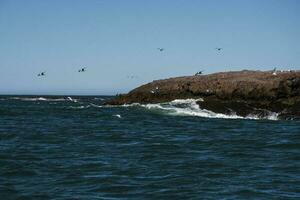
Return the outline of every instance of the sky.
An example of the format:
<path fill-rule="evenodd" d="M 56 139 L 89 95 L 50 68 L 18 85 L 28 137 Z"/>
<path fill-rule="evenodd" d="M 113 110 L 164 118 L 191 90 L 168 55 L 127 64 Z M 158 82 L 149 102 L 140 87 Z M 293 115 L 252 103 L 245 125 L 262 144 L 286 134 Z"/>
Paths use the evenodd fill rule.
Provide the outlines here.
<path fill-rule="evenodd" d="M 50 0 L 46 1 L 34 0 L 0 0 L 0 94 L 39 94 L 62 95 L 113 95 L 119 93 L 125 93 L 138 86 L 159 79 L 180 76 L 192 75 L 201 70 L 206 74 L 222 71 L 232 71 L 245 69 L 254 70 L 270 70 L 276 67 L 283 70 L 288 69 L 300 70 L 300 0 L 294 0 L 150 0 Z M 87 71 L 83 73 L 77 72 L 83 66 L 87 66 Z M 45 70 L 47 75 L 41 78 L 36 75 Z M 158 46 L 164 48 L 162 52 L 157 50 Z M 217 51 L 215 47 L 222 47 L 222 51 Z"/>

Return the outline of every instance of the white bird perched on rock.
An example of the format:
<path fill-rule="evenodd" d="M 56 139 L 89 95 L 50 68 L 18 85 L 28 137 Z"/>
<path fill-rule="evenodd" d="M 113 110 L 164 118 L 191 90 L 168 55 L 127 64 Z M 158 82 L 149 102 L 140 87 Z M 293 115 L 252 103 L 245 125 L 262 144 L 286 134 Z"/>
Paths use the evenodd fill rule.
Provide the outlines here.
<path fill-rule="evenodd" d="M 272 71 L 272 75 L 277 75 L 276 70 L 277 72 L 276 66 Z"/>

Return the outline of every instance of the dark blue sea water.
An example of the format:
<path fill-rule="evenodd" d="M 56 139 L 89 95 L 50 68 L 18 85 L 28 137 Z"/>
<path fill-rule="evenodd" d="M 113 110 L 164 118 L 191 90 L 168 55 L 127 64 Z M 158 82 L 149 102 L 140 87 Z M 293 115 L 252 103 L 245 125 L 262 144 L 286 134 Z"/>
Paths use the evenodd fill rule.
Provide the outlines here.
<path fill-rule="evenodd" d="M 102 106 L 103 101 L 109 97 L 17 97 L 1 96 L 0 101 L 0 199 L 141 199 L 300 199 L 300 122 L 259 119 L 244 119 L 234 116 L 217 115 L 208 111 L 197 109 L 193 103 L 174 102 L 169 104 L 118 106 Z"/>

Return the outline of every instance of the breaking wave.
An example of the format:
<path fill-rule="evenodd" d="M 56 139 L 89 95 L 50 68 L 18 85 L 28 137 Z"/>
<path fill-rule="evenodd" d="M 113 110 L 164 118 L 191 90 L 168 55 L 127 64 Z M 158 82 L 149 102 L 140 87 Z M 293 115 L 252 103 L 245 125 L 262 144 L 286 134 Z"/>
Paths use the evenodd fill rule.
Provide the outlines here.
<path fill-rule="evenodd" d="M 237 115 L 238 114 L 233 113 L 228 115 L 229 114 L 216 113 L 212 111 L 204 109 L 201 109 L 197 103 L 197 101 L 203 101 L 203 99 L 177 99 L 170 102 L 153 104 L 141 104 L 137 103 L 131 104 L 127 104 L 121 105 L 124 107 L 139 106 L 151 111 L 155 112 L 159 112 L 164 114 L 176 116 L 192 116 L 210 118 L 214 118 L 235 119 L 252 119 L 256 120 L 260 119 L 277 120 L 278 118 L 277 119 L 278 114 L 276 113 L 271 112 L 266 116 L 262 116 L 251 114 L 245 117 Z"/>
<path fill-rule="evenodd" d="M 112 116 L 119 118 L 121 118 L 123 117 L 119 114 L 116 114 Z"/>
<path fill-rule="evenodd" d="M 95 97 L 94 100 L 104 101 L 105 99 L 106 98 Z"/>
<path fill-rule="evenodd" d="M 54 98 L 38 97 L 10 97 L 12 98 L 8 98 L 12 100 L 29 101 L 66 101 L 79 102 L 75 99 L 70 98 L 72 97 L 62 98 Z"/>
<path fill-rule="evenodd" d="M 278 120 L 278 116 L 279 114 L 275 112 L 268 111 L 268 115 L 264 116 L 263 117 L 257 114 L 250 114 L 245 117 L 247 119 L 257 119 L 255 120 L 263 119 L 274 120 Z"/>
<path fill-rule="evenodd" d="M 90 107 L 90 105 L 85 105 L 87 106 L 82 105 L 80 106 L 69 106 L 69 108 L 74 109 L 85 109 Z"/>
<path fill-rule="evenodd" d="M 104 107 L 101 105 L 97 105 L 92 103 L 88 104 L 93 107 L 100 108 Z"/>
<path fill-rule="evenodd" d="M 31 97 L 33 98 L 29 97 L 12 97 L 9 99 L 15 100 L 30 101 L 47 101 L 47 99 L 43 97 Z"/>
<path fill-rule="evenodd" d="M 76 103 L 79 102 L 75 99 L 72 99 L 71 97 L 67 97 L 68 100 Z"/>
<path fill-rule="evenodd" d="M 148 111 L 165 115 L 178 116 L 191 116 L 209 118 L 239 119 L 252 119 L 256 120 L 263 119 L 274 120 L 278 120 L 278 113 L 271 112 L 266 110 L 250 113 L 246 116 L 240 116 L 233 112 L 229 114 L 217 113 L 210 110 L 200 108 L 197 102 L 199 101 L 203 101 L 203 99 L 176 99 L 172 101 L 163 103 L 147 104 L 142 104 L 136 103 L 120 105 L 105 105 L 99 101 L 96 103 L 83 100 L 76 99 L 69 97 L 10 97 L 9 99 L 15 100 L 26 101 L 37 101 L 37 105 L 41 102 L 48 102 L 51 104 L 60 104 L 60 102 L 66 102 L 69 109 L 90 109 L 95 108 L 99 109 L 112 108 L 116 108 L 138 107 L 144 109 Z"/>

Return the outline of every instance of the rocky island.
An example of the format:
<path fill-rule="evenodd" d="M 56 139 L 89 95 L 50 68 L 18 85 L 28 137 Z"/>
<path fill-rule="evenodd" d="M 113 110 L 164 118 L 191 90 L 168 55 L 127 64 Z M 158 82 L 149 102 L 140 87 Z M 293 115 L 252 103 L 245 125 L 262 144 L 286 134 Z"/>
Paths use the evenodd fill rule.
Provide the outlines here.
<path fill-rule="evenodd" d="M 185 99 L 189 98 L 198 99 L 197 103 L 201 109 L 206 109 L 217 113 L 228 114 L 234 114 L 244 117 L 253 114 L 259 116 L 264 116 L 271 112 L 277 113 L 279 119 L 300 119 L 300 71 L 279 71 L 275 72 L 269 71 L 256 71 L 242 70 L 244 71 L 223 72 L 205 75 L 186 76 L 153 81 L 153 82 L 143 85 L 131 91 L 127 94 L 117 96 L 109 100 L 106 104 L 116 105 L 136 103 L 140 103 L 144 104 L 151 103 L 159 103 L 171 101 L 177 99 Z"/>

